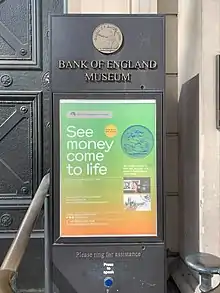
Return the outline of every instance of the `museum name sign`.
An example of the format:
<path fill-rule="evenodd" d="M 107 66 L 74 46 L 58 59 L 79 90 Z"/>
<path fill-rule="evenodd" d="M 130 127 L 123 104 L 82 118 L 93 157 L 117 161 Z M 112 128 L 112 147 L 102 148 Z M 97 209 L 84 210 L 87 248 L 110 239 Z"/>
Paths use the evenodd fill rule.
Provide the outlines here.
<path fill-rule="evenodd" d="M 154 60 L 139 60 L 135 61 L 129 60 L 94 60 L 90 61 L 86 60 L 58 60 L 58 68 L 61 70 L 82 70 L 84 75 L 85 82 L 122 82 L 126 83 L 128 82 L 132 82 L 132 73 L 135 71 L 141 71 L 156 70 L 158 66 L 157 62 Z"/>

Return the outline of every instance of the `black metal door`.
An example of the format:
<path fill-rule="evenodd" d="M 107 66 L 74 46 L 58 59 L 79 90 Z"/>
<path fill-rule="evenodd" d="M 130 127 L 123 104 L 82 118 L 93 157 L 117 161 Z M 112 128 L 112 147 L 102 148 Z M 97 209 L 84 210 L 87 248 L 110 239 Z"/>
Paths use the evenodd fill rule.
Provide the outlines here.
<path fill-rule="evenodd" d="M 1 262 L 19 226 L 43 173 L 49 168 L 49 108 L 49 53 L 48 13 L 62 13 L 63 5 L 62 0 L 0 0 L 0 260 Z M 37 224 L 24 259 L 19 270 L 18 287 L 24 291 L 37 291 L 42 290 L 44 286 L 43 213 L 42 213 Z"/>

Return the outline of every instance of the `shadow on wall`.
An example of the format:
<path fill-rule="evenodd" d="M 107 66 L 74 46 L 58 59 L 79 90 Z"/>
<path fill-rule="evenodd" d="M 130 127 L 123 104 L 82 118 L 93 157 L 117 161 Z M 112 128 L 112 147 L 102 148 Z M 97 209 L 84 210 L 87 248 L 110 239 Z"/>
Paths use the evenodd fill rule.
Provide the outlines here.
<path fill-rule="evenodd" d="M 179 234 L 180 252 L 181 256 L 191 253 L 199 252 L 199 74 L 187 81 L 182 87 L 179 100 L 178 113 L 179 141 L 179 189 L 180 193 L 179 200 L 179 205 L 180 229 Z"/>

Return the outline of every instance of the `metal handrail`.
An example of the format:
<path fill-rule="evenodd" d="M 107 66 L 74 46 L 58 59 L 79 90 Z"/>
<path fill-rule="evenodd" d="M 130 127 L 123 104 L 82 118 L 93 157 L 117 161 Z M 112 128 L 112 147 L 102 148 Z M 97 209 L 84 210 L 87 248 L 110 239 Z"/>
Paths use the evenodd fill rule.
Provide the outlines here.
<path fill-rule="evenodd" d="M 29 242 L 32 230 L 33 230 L 35 223 L 42 208 L 45 198 L 48 194 L 49 187 L 50 183 L 50 174 L 46 174 L 43 178 L 39 186 L 29 207 L 19 228 L 17 233 L 7 253 L 0 268 L 0 293 L 13 293 L 12 284 L 12 280 L 16 273 L 21 262 Z"/>

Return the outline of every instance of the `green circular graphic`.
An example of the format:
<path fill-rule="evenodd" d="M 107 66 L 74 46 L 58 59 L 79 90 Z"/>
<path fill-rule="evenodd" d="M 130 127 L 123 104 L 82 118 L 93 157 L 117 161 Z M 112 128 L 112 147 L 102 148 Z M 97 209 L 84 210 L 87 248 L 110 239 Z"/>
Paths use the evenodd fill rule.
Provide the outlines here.
<path fill-rule="evenodd" d="M 140 158 L 145 157 L 150 154 L 154 146 L 154 137 L 152 133 L 147 127 L 140 125 L 132 125 L 126 129 L 122 135 L 121 142 L 121 147 L 125 154 L 133 158 Z"/>

